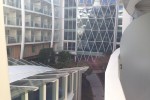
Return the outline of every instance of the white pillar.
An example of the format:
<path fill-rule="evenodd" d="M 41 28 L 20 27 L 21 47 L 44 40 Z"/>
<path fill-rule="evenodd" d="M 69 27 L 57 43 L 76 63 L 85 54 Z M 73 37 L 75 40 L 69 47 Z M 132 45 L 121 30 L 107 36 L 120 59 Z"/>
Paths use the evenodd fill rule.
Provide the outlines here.
<path fill-rule="evenodd" d="M 44 84 L 44 85 L 40 87 L 39 92 L 40 90 L 40 100 L 46 100 L 46 84 Z"/>
<path fill-rule="evenodd" d="M 67 100 L 68 96 L 68 75 L 67 75 L 65 76 L 64 76 L 62 80 L 63 84 L 63 94 L 64 100 Z"/>
<path fill-rule="evenodd" d="M 26 92 L 21 96 L 21 100 L 28 100 L 28 92 Z"/>
<path fill-rule="evenodd" d="M 23 59 L 24 50 L 25 42 L 25 11 L 24 0 L 21 0 L 21 6 L 22 12 L 21 10 L 22 20 L 22 37 L 21 46 L 20 59 Z"/>
<path fill-rule="evenodd" d="M 54 9 L 54 2 L 55 1 L 51 0 L 51 4 L 52 14 L 52 29 L 51 42 L 51 46 L 49 47 L 53 48 L 54 37 L 55 27 L 55 16 L 54 12 L 55 14 Z"/>
<path fill-rule="evenodd" d="M 73 75 L 75 75 L 75 80 L 74 78 L 75 82 L 74 80 L 75 87 L 73 88 L 75 88 L 74 99 L 74 100 L 78 100 L 77 99 L 78 94 L 77 96 L 78 90 L 78 72 L 77 72 Z"/>
<path fill-rule="evenodd" d="M 73 93 L 74 81 L 74 73 L 72 73 L 71 76 L 71 93 Z"/>
<path fill-rule="evenodd" d="M 59 100 L 59 79 L 58 79 L 53 83 L 52 94 L 52 100 Z"/>
<path fill-rule="evenodd" d="M 81 94 L 82 82 L 82 72 L 80 70 L 78 73 L 78 92 L 77 90 L 78 94 L 78 99 L 76 100 L 81 100 L 81 96 L 82 92 Z"/>
<path fill-rule="evenodd" d="M 0 22 L 0 48 L 1 46 L 0 51 L 1 49 L 0 56 L 1 61 L 0 66 L 0 99 L 3 100 L 9 100 L 11 99 L 10 92 L 9 80 L 8 67 L 7 55 L 6 48 L 5 32 L 4 19 L 3 15 L 4 17 L 3 6 L 3 0 L 0 0 L 0 11 L 1 15 Z"/>

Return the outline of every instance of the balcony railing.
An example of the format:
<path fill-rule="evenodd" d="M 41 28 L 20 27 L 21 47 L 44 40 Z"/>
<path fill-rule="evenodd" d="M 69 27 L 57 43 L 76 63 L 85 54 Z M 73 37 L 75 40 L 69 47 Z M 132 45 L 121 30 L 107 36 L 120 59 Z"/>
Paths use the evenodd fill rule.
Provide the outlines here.
<path fill-rule="evenodd" d="M 48 24 L 49 22 L 48 23 L 44 23 L 40 21 L 35 21 L 35 22 L 30 19 L 26 19 L 25 24 L 26 27 L 33 27 L 46 28 L 52 29 L 52 24 Z"/>
<path fill-rule="evenodd" d="M 28 4 L 25 4 L 25 9 L 37 12 L 43 14 L 50 16 L 52 16 L 52 14 L 51 10 L 44 8 L 43 8 L 39 5 L 35 5 L 30 3 L 26 3 Z"/>
<path fill-rule="evenodd" d="M 21 4 L 19 3 L 22 1 L 18 2 L 11 0 L 3 0 L 3 3 L 7 5 L 19 8 L 21 8 Z"/>
<path fill-rule="evenodd" d="M 22 24 L 21 18 L 19 17 L 10 17 L 4 16 L 4 21 L 5 25 L 10 25 L 21 26 Z"/>
<path fill-rule="evenodd" d="M 43 36 L 42 39 L 43 42 L 50 41 L 51 41 L 51 40 L 50 36 Z"/>
<path fill-rule="evenodd" d="M 55 29 L 59 29 L 60 27 L 58 23 L 55 23 Z"/>
<path fill-rule="evenodd" d="M 14 36 L 8 35 L 6 35 L 6 43 L 8 44 L 21 43 L 21 35 Z"/>
<path fill-rule="evenodd" d="M 32 36 L 30 37 L 25 37 L 25 41 L 26 43 L 33 42 L 44 42 L 51 41 L 51 40 L 50 36 Z"/>

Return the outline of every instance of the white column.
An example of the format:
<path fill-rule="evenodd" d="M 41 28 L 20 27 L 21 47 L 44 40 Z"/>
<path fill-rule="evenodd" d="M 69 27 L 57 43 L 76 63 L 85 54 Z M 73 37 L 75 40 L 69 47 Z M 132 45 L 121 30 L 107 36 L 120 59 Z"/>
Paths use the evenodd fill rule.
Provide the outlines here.
<path fill-rule="evenodd" d="M 21 46 L 20 59 L 23 59 L 24 50 L 25 42 L 25 11 L 24 0 L 21 0 L 21 8 L 22 22 L 22 37 Z"/>
<path fill-rule="evenodd" d="M 53 48 L 54 37 L 55 27 L 54 28 L 55 24 L 55 16 L 54 12 L 55 14 L 54 9 L 54 2 L 55 1 L 51 0 L 51 4 L 52 14 L 52 29 L 51 42 L 51 48 Z"/>
<path fill-rule="evenodd" d="M 77 96 L 78 90 L 78 73 L 77 71 L 74 75 L 77 77 L 73 80 L 76 80 L 74 81 L 75 87 L 74 100 L 78 100 L 77 99 L 78 94 Z"/>
<path fill-rule="evenodd" d="M 46 100 L 46 84 L 42 85 L 44 86 L 41 86 L 39 90 L 40 90 L 40 100 Z"/>
<path fill-rule="evenodd" d="M 59 79 L 58 79 L 53 83 L 52 94 L 52 100 L 59 100 Z"/>
<path fill-rule="evenodd" d="M 78 92 L 77 90 L 78 94 L 78 99 L 76 100 L 81 100 L 81 95 L 82 95 L 81 91 L 82 85 L 82 72 L 80 70 L 78 73 Z"/>
<path fill-rule="evenodd" d="M 74 81 L 74 73 L 72 73 L 71 76 L 71 93 L 73 93 Z"/>
<path fill-rule="evenodd" d="M 68 75 L 67 75 L 65 76 L 64 76 L 62 80 L 63 84 L 63 94 L 64 100 L 67 100 L 68 96 L 67 93 L 68 95 Z"/>
<path fill-rule="evenodd" d="M 6 47 L 5 32 L 4 19 L 3 15 L 4 17 L 3 6 L 3 0 L 0 0 L 0 11 L 1 15 L 0 22 L 0 48 L 1 46 L 0 51 L 1 49 L 0 56 L 1 61 L 0 66 L 0 99 L 3 100 L 9 100 L 11 99 L 10 92 L 9 80 L 8 67 L 7 54 L 6 49 L 7 51 Z"/>
<path fill-rule="evenodd" d="M 28 92 L 26 92 L 21 96 L 21 100 L 28 100 Z"/>
<path fill-rule="evenodd" d="M 78 47 L 77 49 L 78 43 L 78 37 L 77 39 L 78 35 L 77 33 L 78 31 L 78 27 L 77 23 L 78 17 L 77 18 L 78 6 L 78 0 L 76 0 L 76 37 L 75 50 L 77 56 L 77 53 L 78 49 L 77 51 Z"/>

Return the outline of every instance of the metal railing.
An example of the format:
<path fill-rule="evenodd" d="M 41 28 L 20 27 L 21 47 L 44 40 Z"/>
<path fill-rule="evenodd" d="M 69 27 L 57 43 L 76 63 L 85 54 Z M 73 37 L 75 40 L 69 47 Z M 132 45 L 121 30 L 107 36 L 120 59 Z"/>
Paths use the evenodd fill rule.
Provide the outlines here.
<path fill-rule="evenodd" d="M 4 21 L 5 25 L 10 25 L 21 26 L 22 24 L 21 18 L 19 17 L 12 17 L 4 16 Z"/>
<path fill-rule="evenodd" d="M 30 19 L 26 19 L 25 24 L 26 27 L 34 27 L 47 28 L 52 29 L 52 24 L 49 24 L 49 22 L 47 23 L 45 23 L 41 21 L 33 21 Z M 58 26 L 58 25 L 57 24 L 57 26 Z"/>
<path fill-rule="evenodd" d="M 27 3 L 26 5 L 25 3 L 25 9 L 37 12 L 43 14 L 50 16 L 52 16 L 52 13 L 50 9 L 44 8 L 40 6 L 42 5 L 35 5 L 31 3 Z"/>
<path fill-rule="evenodd" d="M 30 37 L 25 37 L 25 41 L 26 43 L 33 42 L 46 42 L 51 41 L 51 37 L 49 36 L 32 36 Z"/>
<path fill-rule="evenodd" d="M 20 2 L 22 1 L 18 2 L 11 0 L 3 0 L 3 4 L 15 7 L 20 8 L 21 8 L 21 3 Z"/>
<path fill-rule="evenodd" d="M 17 43 L 21 43 L 21 35 L 14 36 L 8 35 L 6 35 L 6 43 L 9 44 Z"/>

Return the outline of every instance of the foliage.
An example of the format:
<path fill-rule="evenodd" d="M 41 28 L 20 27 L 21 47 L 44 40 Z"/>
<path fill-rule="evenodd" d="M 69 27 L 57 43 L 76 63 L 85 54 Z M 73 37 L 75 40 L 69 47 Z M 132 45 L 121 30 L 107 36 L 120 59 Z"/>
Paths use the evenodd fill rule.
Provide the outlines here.
<path fill-rule="evenodd" d="M 55 53 L 52 48 L 43 48 L 45 49 L 41 49 L 41 52 L 40 50 L 38 58 L 39 62 L 40 62 L 47 65 L 51 65 L 55 64 Z"/>
<path fill-rule="evenodd" d="M 61 51 L 58 55 L 58 62 L 67 62 L 71 60 L 72 53 L 71 55 L 69 52 L 65 51 Z"/>
<path fill-rule="evenodd" d="M 75 67 L 76 63 L 71 59 L 72 54 L 68 53 L 70 52 L 63 51 L 58 54 L 57 65 L 56 63 L 55 68 L 59 68 L 58 69 L 62 68 L 66 68 Z"/>

